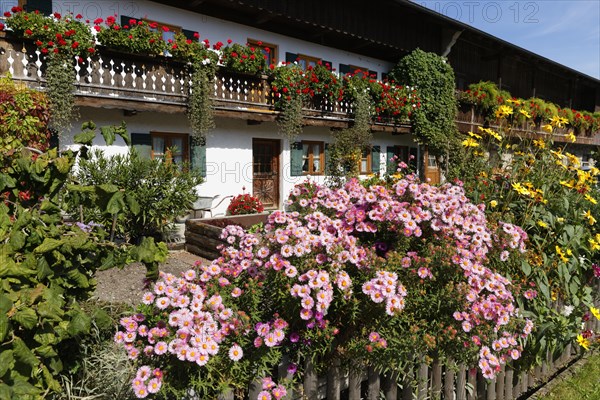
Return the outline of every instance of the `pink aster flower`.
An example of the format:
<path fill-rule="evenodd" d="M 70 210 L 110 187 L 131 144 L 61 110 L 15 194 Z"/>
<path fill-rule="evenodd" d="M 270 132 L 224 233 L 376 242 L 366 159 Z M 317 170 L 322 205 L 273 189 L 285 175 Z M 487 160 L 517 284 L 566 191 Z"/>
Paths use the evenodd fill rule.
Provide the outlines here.
<path fill-rule="evenodd" d="M 229 357 L 231 360 L 236 361 L 240 360 L 243 356 L 243 351 L 242 349 L 239 345 L 235 344 L 230 348 L 229 353 Z"/>

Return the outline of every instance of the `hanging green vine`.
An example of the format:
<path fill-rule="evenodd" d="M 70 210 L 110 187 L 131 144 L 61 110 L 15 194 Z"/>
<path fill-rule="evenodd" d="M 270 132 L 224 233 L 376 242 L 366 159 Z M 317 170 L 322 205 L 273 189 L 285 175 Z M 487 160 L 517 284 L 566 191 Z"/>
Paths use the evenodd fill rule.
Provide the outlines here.
<path fill-rule="evenodd" d="M 216 62 L 212 62 L 208 59 L 201 60 L 197 59 L 192 64 L 191 85 L 188 96 L 188 107 L 187 114 L 193 134 L 202 138 L 206 136 L 207 132 L 215 127 L 211 95 L 213 91 L 214 79 L 216 72 Z"/>
<path fill-rule="evenodd" d="M 71 122 L 76 116 L 77 112 L 75 109 L 75 97 L 73 91 L 73 84 L 75 80 L 75 70 L 72 64 L 72 56 L 67 53 L 62 53 L 51 53 L 48 57 L 46 76 L 47 90 L 50 108 L 50 127 L 58 131 L 69 131 L 71 127 Z"/>
<path fill-rule="evenodd" d="M 336 186 L 342 184 L 345 179 L 351 177 L 355 177 L 359 175 L 359 164 L 363 150 L 368 149 L 372 141 L 371 122 L 373 103 L 371 96 L 367 91 L 361 90 L 353 93 L 354 101 L 354 123 L 352 127 L 335 132 L 333 136 L 334 141 L 329 148 L 329 155 L 327 163 L 328 174 L 331 185 Z"/>
<path fill-rule="evenodd" d="M 408 86 L 417 88 L 422 107 L 416 107 L 411 114 L 411 118 L 416 138 L 420 144 L 428 146 L 430 153 L 438 157 L 443 157 L 447 164 L 453 162 L 451 155 L 455 155 L 460 159 L 460 141 L 455 122 L 457 111 L 457 101 L 455 95 L 455 77 L 452 67 L 448 64 L 446 59 L 433 53 L 429 53 L 416 49 L 402 59 L 390 73 L 389 78 Z"/>
<path fill-rule="evenodd" d="M 291 141 L 294 141 L 302 131 L 303 123 L 303 114 L 302 110 L 303 106 L 303 99 L 299 96 L 292 96 L 288 101 L 282 101 L 279 107 L 281 108 L 281 113 L 277 121 L 280 133 Z"/>

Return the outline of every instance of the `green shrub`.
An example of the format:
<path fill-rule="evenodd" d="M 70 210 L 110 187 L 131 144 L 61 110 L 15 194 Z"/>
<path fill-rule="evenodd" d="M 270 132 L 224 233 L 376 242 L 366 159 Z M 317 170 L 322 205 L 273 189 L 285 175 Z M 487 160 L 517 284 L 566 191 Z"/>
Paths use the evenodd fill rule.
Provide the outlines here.
<path fill-rule="evenodd" d="M 453 69 L 444 58 L 433 53 L 429 53 L 416 49 L 402 59 L 390 73 L 389 78 L 410 87 L 416 87 L 421 101 L 421 108 L 417 107 L 411 115 L 415 135 L 417 140 L 420 144 L 427 145 L 431 153 L 437 156 L 445 156 L 447 161 L 450 154 L 455 154 L 460 157 L 454 150 L 456 148 L 460 149 L 457 129 L 455 122 L 457 111 L 457 102 L 455 96 L 455 79 Z"/>
<path fill-rule="evenodd" d="M 168 161 L 142 159 L 134 150 L 127 154 L 108 157 L 96 149 L 88 160 L 82 160 L 75 176 L 75 180 L 86 186 L 100 185 L 105 189 L 124 194 L 116 201 L 105 208 L 91 206 L 98 201 L 99 192 L 69 192 L 70 209 L 76 212 L 81 205 L 84 209 L 82 221 L 99 223 L 110 228 L 115 220 L 114 231 L 117 236 L 135 243 L 145 236 L 157 237 L 177 216 L 186 215 L 192 204 L 198 198 L 194 188 L 201 183 L 201 178 L 197 172 L 190 170 L 188 165 L 181 166 Z"/>
<path fill-rule="evenodd" d="M 107 242 L 107 231 L 95 224 L 72 223 L 64 221 L 60 195 L 67 182 L 77 158 L 85 159 L 88 145 L 94 140 L 95 131 L 88 129 L 74 140 L 82 146 L 79 151 L 68 150 L 59 154 L 56 148 L 44 153 L 23 148 L 0 152 L 0 193 L 3 200 L 0 204 L 0 399 L 30 399 L 46 397 L 48 393 L 62 390 L 57 378 L 64 368 L 66 360 L 78 338 L 88 333 L 94 320 L 105 319 L 102 313 L 89 314 L 80 307 L 79 302 L 89 298 L 95 286 L 94 274 L 96 270 L 125 264 L 130 261 L 145 260 L 155 268 L 159 261 L 165 260 L 166 246 L 156 246 L 152 240 L 146 239 L 139 249 Z M 103 128 L 102 133 L 110 140 L 115 134 L 113 128 Z M 69 188 L 74 191 L 89 190 L 72 183 Z M 110 199 L 119 198 L 116 194 L 110 193 Z"/>
<path fill-rule="evenodd" d="M 47 98 L 44 94 L 15 84 L 10 77 L 0 78 L 0 121 L 0 150 L 13 150 L 23 145 L 45 150 L 49 147 L 50 133 L 48 129 L 49 115 Z"/>

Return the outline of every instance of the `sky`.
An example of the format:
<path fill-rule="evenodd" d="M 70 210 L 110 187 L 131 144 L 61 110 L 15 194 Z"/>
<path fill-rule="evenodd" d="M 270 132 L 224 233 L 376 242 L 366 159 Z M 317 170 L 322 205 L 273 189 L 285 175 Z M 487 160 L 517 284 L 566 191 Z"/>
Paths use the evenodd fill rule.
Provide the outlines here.
<path fill-rule="evenodd" d="M 559 63 L 596 78 L 600 80 L 600 0 L 498 0 L 494 1 L 480 0 L 412 0 L 412 1 L 449 17 L 455 19 Z"/>

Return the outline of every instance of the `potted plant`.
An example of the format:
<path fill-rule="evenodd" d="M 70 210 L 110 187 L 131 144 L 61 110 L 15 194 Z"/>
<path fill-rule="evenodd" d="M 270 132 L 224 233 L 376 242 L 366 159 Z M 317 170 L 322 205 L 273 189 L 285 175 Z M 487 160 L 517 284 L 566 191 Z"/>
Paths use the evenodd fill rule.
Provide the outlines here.
<path fill-rule="evenodd" d="M 167 47 L 162 37 L 161 31 L 170 29 L 165 26 L 159 27 L 157 23 L 153 22 L 149 23 L 142 20 L 131 19 L 128 25 L 121 25 L 117 24 L 114 16 L 108 16 L 105 21 L 101 18 L 95 20 L 94 28 L 97 32 L 97 40 L 104 46 L 110 49 L 122 52 L 145 55 L 163 55 Z"/>
<path fill-rule="evenodd" d="M 231 44 L 228 40 L 228 45 L 222 49 L 221 60 L 222 64 L 229 70 L 236 73 L 241 74 L 257 76 L 263 73 L 265 68 L 265 59 L 267 58 L 260 47 L 256 47 L 249 44 L 243 45 L 236 43 Z"/>
<path fill-rule="evenodd" d="M 231 201 L 227 209 L 227 215 L 242 215 L 260 213 L 264 211 L 264 207 L 261 201 L 257 197 L 253 196 L 248 193 L 243 193 L 234 197 Z"/>

